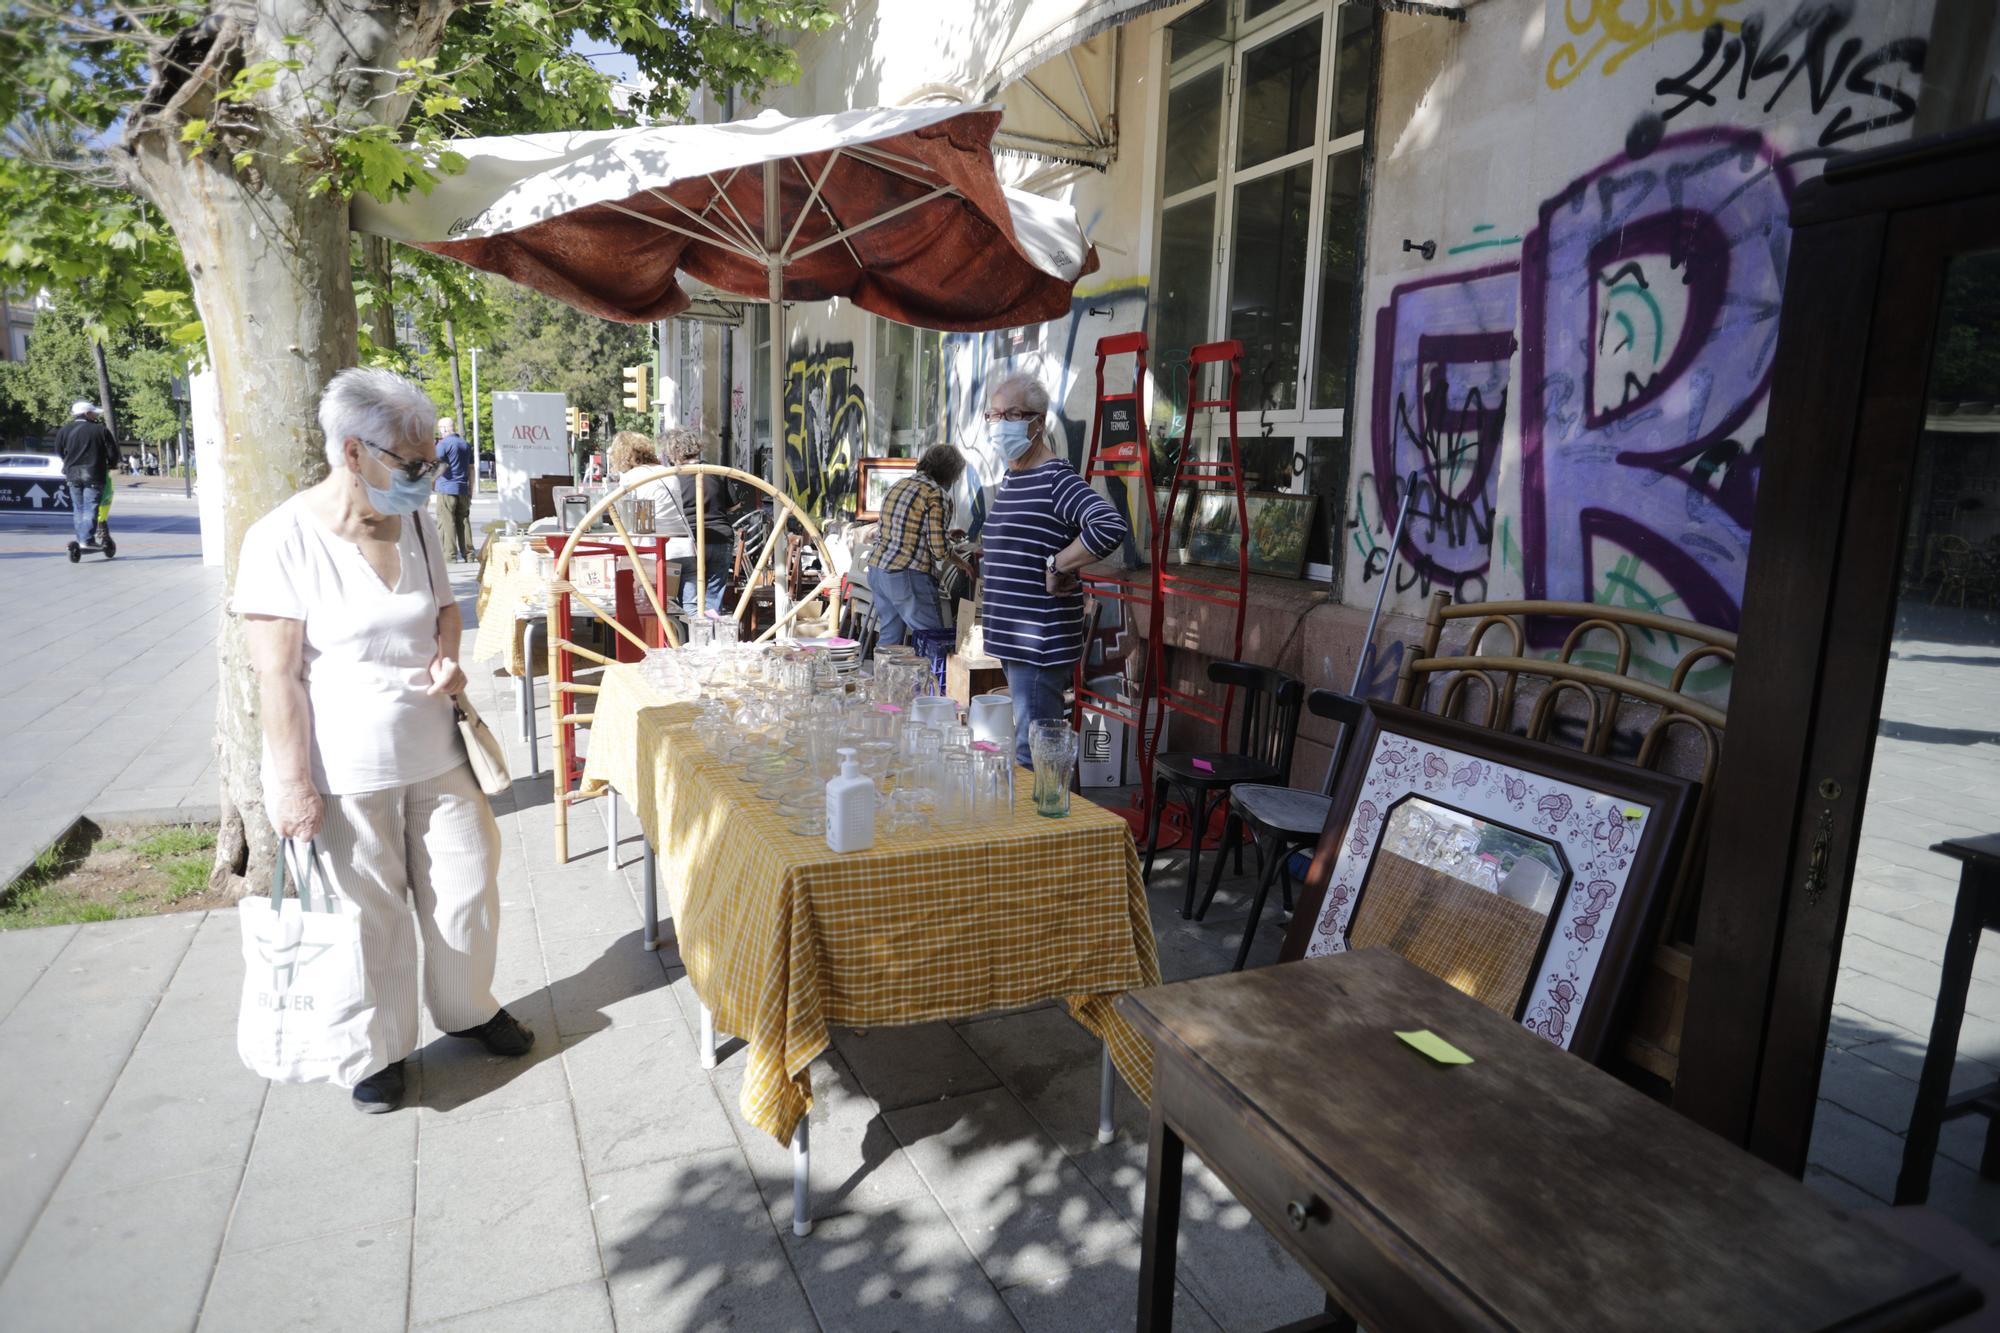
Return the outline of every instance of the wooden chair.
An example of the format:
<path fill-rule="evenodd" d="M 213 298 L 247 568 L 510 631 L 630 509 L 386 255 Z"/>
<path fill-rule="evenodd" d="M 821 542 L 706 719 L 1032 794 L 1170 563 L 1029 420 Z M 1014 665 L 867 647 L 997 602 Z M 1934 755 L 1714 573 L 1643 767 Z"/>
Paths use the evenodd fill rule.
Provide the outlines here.
<path fill-rule="evenodd" d="M 1153 800 L 1145 862 L 1145 876 L 1150 879 L 1163 807 L 1170 786 L 1184 797 L 1191 815 L 1189 860 L 1182 918 L 1193 916 L 1201 847 L 1211 809 L 1211 796 L 1243 783 L 1282 784 L 1290 769 L 1304 687 L 1301 681 L 1281 671 L 1239 661 L 1223 660 L 1210 663 L 1207 674 L 1212 683 L 1243 690 L 1237 747 L 1234 752 L 1168 752 L 1155 757 Z"/>
<path fill-rule="evenodd" d="M 1431 600 L 1423 642 L 1404 657 L 1394 700 L 1399 704 L 1696 780 L 1701 785 L 1685 853 L 1672 879 L 1658 937 L 1641 948 L 1646 961 L 1621 1051 L 1628 1063 L 1671 1085 L 1675 1079 L 1695 949 L 1695 933 L 1714 779 L 1724 734 L 1723 690 L 1689 683 L 1696 670 L 1733 669 L 1737 635 L 1711 626 L 1607 604 L 1531 600 L 1454 605 L 1442 591 Z M 1551 657 L 1527 655 L 1529 619 L 1561 627 L 1565 638 Z"/>
<path fill-rule="evenodd" d="M 1232 970 L 1243 969 L 1274 877 L 1281 881 L 1285 908 L 1291 907 L 1291 881 L 1287 862 L 1295 851 L 1316 844 L 1332 805 L 1332 795 L 1354 728 L 1364 714 L 1364 704 L 1353 697 L 1328 689 L 1313 689 L 1306 699 L 1306 708 L 1316 716 L 1339 723 L 1341 729 L 1328 764 L 1327 776 L 1319 793 L 1285 786 L 1249 783 L 1233 786 L 1229 792 L 1230 811 L 1223 846 L 1211 871 L 1210 881 L 1194 917 L 1203 919 L 1217 890 L 1225 858 L 1233 847 L 1239 846 L 1247 827 L 1259 852 L 1260 878 Z"/>

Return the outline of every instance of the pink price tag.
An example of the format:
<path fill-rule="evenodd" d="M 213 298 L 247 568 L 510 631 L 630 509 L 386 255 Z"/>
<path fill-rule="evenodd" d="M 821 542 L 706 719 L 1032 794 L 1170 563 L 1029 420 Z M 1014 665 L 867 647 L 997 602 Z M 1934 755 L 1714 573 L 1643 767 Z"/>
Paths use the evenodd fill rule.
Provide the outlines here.
<path fill-rule="evenodd" d="M 1192 766 L 1199 770 L 1207 772 L 1214 772 L 1214 767 L 1211 762 L 1199 758 L 1191 759 Z"/>
<path fill-rule="evenodd" d="M 987 752 L 998 752 L 999 747 L 990 742 L 978 741 L 973 743 L 971 748 L 975 750 Z"/>
<path fill-rule="evenodd" d="M 875 708 L 878 713 L 889 714 L 899 714 L 903 711 L 901 707 L 897 705 L 884 703 L 875 705 Z"/>

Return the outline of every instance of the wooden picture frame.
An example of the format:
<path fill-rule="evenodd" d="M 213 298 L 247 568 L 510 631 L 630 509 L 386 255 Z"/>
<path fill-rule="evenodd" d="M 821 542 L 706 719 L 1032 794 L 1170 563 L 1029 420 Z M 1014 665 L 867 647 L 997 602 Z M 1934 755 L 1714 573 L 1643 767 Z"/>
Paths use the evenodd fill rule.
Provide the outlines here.
<path fill-rule="evenodd" d="M 1251 573 L 1296 579 L 1303 575 L 1319 498 L 1316 493 L 1252 492 L 1244 496 L 1244 507 L 1249 523 L 1248 567 Z M 1192 504 L 1183 503 L 1188 512 L 1183 537 L 1186 563 L 1233 569 L 1237 566 L 1238 517 L 1233 494 L 1225 490 L 1194 491 Z"/>
<path fill-rule="evenodd" d="M 1280 957 L 1287 960 L 1345 951 L 1356 905 L 1369 886 L 1390 814 L 1403 798 L 1414 795 L 1559 847 L 1570 872 L 1551 908 L 1548 933 L 1515 1016 L 1527 1029 L 1595 1063 L 1603 1058 L 1630 996 L 1628 982 L 1642 944 L 1651 939 L 1694 811 L 1694 783 L 1668 775 L 1373 700 L 1348 755 Z"/>
<path fill-rule="evenodd" d="M 916 458 L 870 457 L 858 460 L 855 497 L 857 522 L 879 522 L 880 507 L 889 489 L 917 466 Z"/>

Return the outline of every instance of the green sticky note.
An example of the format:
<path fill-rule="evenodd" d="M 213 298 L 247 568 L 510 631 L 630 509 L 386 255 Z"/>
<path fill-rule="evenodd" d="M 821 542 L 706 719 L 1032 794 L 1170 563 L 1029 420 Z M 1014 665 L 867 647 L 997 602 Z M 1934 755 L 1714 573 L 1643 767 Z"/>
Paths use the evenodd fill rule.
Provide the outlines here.
<path fill-rule="evenodd" d="M 1413 1031 L 1396 1031 L 1396 1036 L 1420 1052 L 1438 1063 L 1448 1065 L 1460 1065 L 1472 1063 L 1472 1058 L 1432 1032 L 1426 1029 Z"/>
<path fill-rule="evenodd" d="M 1644 812 L 1640 808 L 1628 806 L 1624 810 L 1624 815 L 1629 819 L 1638 819 L 1643 817 Z"/>

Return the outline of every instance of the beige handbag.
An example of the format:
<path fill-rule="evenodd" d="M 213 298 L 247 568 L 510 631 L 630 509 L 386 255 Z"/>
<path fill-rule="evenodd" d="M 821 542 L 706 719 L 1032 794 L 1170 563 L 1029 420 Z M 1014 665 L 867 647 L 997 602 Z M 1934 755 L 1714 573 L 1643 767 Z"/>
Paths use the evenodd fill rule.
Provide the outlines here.
<path fill-rule="evenodd" d="M 471 768 L 482 791 L 489 795 L 498 795 L 511 789 L 511 778 L 501 743 L 462 693 L 453 699 L 456 715 L 456 725 L 467 754 Z"/>
<path fill-rule="evenodd" d="M 455 723 L 476 781 L 486 795 L 498 795 L 511 789 L 511 778 L 501 743 L 479 715 L 462 690 L 452 698 L 455 714 Z M 415 530 L 433 594 L 434 605 L 441 608 L 420 519 Z"/>

